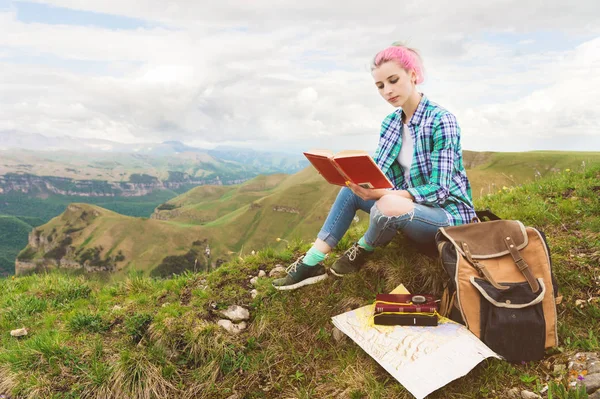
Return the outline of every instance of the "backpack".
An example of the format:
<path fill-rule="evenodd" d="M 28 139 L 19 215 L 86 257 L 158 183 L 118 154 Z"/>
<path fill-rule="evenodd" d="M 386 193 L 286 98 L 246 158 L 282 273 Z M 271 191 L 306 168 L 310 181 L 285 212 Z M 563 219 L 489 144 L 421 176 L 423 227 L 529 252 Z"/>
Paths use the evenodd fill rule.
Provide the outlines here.
<path fill-rule="evenodd" d="M 463 324 L 489 347 L 508 361 L 529 361 L 542 359 L 546 348 L 558 345 L 557 330 L 557 317 L 555 299 L 558 293 L 558 288 L 552 272 L 549 248 L 543 233 L 531 227 L 526 227 L 518 220 L 495 220 L 482 222 L 476 217 L 477 223 L 439 228 L 435 238 L 442 265 L 449 277 L 441 302 L 440 313 Z"/>

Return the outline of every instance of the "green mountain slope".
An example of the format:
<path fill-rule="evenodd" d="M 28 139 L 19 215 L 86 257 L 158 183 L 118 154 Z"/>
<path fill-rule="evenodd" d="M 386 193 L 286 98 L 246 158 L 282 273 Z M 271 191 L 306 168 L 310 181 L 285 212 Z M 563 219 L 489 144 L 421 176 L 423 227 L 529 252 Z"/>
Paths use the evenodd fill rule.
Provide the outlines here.
<path fill-rule="evenodd" d="M 44 198 L 33 197 L 25 193 L 11 192 L 7 194 L 0 195 L 0 216 L 13 217 L 28 224 L 29 228 L 14 229 L 14 224 L 0 223 L 0 237 L 8 237 L 4 240 L 0 240 L 1 251 L 0 256 L 4 271 L 14 275 L 16 255 L 27 245 L 27 237 L 32 228 L 42 225 L 63 212 L 70 203 L 82 201 L 81 197 L 70 196 L 50 195 Z M 140 197 L 124 197 L 120 198 L 106 197 L 88 197 L 85 201 L 127 216 L 148 217 L 158 205 L 176 196 L 175 192 L 167 190 L 153 192 L 148 195 Z"/>
<path fill-rule="evenodd" d="M 138 270 L 153 271 L 169 256 L 184 257 L 191 249 L 195 253 L 180 261 L 179 270 L 192 267 L 197 261 L 207 267 L 210 261 L 198 255 L 202 252 L 199 243 L 212 249 L 212 263 L 226 261 L 235 253 L 247 253 L 274 244 L 277 238 L 288 240 L 312 240 L 322 225 L 339 188 L 328 184 L 310 167 L 290 176 L 281 174 L 257 177 L 238 186 L 201 186 L 172 199 L 158 207 L 151 220 L 129 218 L 97 208 L 85 208 L 80 204 L 80 212 L 95 212 L 100 215 L 73 233 L 72 219 L 80 216 L 64 215 L 39 228 L 38 233 L 43 238 L 56 234 L 53 243 L 36 249 L 29 248 L 23 252 L 21 259 L 40 262 L 42 258 L 53 258 L 48 252 L 65 242 L 65 249 L 58 251 L 66 260 L 83 264 L 92 250 L 96 254 L 94 263 L 102 268 L 120 271 L 131 268 Z M 475 199 L 483 198 L 490 193 L 550 174 L 555 174 L 560 168 L 581 168 L 582 163 L 587 165 L 600 164 L 600 153 L 544 152 L 520 153 L 469 153 L 465 154 L 465 162 L 470 168 L 467 172 L 472 182 Z M 122 253 L 119 262 L 114 259 L 117 253 Z"/>
<path fill-rule="evenodd" d="M 167 279 L 155 279 L 132 274 L 123 281 L 108 283 L 59 272 L 0 280 L 0 351 L 0 394 L 18 398 L 59 397 L 106 398 L 197 398 L 226 399 L 236 395 L 240 398 L 411 398 L 410 394 L 351 340 L 336 337 L 330 317 L 373 302 L 376 293 L 387 292 L 402 282 L 413 292 L 438 293 L 443 279 L 441 266 L 404 245 L 400 239 L 379 250 L 358 274 L 288 292 L 274 291 L 269 277 L 258 279 L 256 297 L 251 296 L 249 277 L 289 262 L 309 247 L 309 242 L 277 252 L 270 248 L 228 263 L 209 273 L 190 273 Z M 564 171 L 524 186 L 504 189 L 476 200 L 479 208 L 489 207 L 506 219 L 519 219 L 546 232 L 551 250 L 554 270 L 563 300 L 558 306 L 559 348 L 547 352 L 545 361 L 513 364 L 494 359 L 484 361 L 470 373 L 431 394 L 429 398 L 504 398 L 511 386 L 539 393 L 547 383 L 554 398 L 559 398 L 560 389 L 568 386 L 567 359 L 577 352 L 600 351 L 600 282 L 596 271 L 600 258 L 600 167 L 578 171 Z M 219 312 L 231 305 L 242 305 L 250 310 L 249 326 L 240 335 L 231 335 L 218 326 Z M 329 265 L 364 229 L 354 226 L 340 249 L 325 261 Z M 26 326 L 29 335 L 19 339 L 11 337 L 6 331 Z M 108 212 L 97 219 L 117 217 Z"/>
<path fill-rule="evenodd" d="M 43 223 L 40 219 L 34 218 L 20 218 L 12 216 L 8 216 L 0 215 L 0 276 L 6 276 L 14 273 L 14 265 L 15 259 L 21 248 L 27 246 L 27 235 L 34 227 Z"/>

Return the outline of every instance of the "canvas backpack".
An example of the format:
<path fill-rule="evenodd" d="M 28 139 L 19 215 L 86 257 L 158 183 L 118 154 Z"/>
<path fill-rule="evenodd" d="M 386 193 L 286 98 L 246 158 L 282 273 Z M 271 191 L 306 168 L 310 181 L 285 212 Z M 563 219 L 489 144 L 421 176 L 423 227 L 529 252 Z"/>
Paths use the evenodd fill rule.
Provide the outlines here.
<path fill-rule="evenodd" d="M 489 347 L 508 361 L 529 361 L 542 359 L 546 348 L 557 346 L 557 317 L 555 301 L 558 288 L 552 273 L 549 249 L 543 233 L 532 227 L 526 227 L 518 220 L 496 220 L 481 222 L 476 217 L 477 223 L 440 228 L 435 236 L 442 265 L 450 277 L 442 299 L 441 314 L 464 324 Z"/>

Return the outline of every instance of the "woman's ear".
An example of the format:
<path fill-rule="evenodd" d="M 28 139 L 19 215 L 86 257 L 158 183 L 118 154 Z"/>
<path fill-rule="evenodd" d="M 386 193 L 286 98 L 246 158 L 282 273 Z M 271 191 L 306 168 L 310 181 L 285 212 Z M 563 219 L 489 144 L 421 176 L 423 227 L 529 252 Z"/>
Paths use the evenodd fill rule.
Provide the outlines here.
<path fill-rule="evenodd" d="M 411 70 L 410 79 L 411 77 L 411 81 L 415 86 L 417 83 L 418 78 L 416 73 L 415 70 Z"/>

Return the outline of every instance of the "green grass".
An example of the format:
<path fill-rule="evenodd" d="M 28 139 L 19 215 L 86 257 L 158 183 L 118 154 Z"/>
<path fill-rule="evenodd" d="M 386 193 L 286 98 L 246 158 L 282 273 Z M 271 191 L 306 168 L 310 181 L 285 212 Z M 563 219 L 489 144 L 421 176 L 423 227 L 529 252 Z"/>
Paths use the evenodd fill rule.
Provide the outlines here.
<path fill-rule="evenodd" d="M 135 397 L 227 398 L 235 393 L 244 398 L 322 398 L 333 397 L 369 398 L 410 398 L 409 393 L 351 340 L 334 341 L 331 317 L 352 308 L 371 303 L 377 293 L 388 292 L 402 282 L 413 292 L 439 292 L 444 278 L 437 262 L 416 253 L 399 239 L 377 253 L 359 274 L 290 292 L 274 291 L 268 278 L 259 280 L 257 298 L 251 298 L 249 278 L 260 270 L 269 271 L 278 264 L 286 265 L 311 246 L 308 241 L 289 241 L 228 263 L 209 273 L 187 273 L 167 279 L 155 279 L 131 272 L 123 281 L 105 282 L 59 272 L 0 280 L 0 332 L 27 326 L 30 334 L 20 339 L 0 334 L 0 394 L 11 393 L 15 398 L 56 397 L 114 398 Z M 504 218 L 517 218 L 544 231 L 548 236 L 555 273 L 563 300 L 558 306 L 558 347 L 549 351 L 543 362 L 512 364 L 493 359 L 483 362 L 468 374 L 431 394 L 429 398 L 503 398 L 507 388 L 514 387 L 539 392 L 547 382 L 553 398 L 584 398 L 584 394 L 566 390 L 567 371 L 554 371 L 554 364 L 565 364 L 569 356 L 580 351 L 600 351 L 600 303 L 586 300 L 600 293 L 597 271 L 600 253 L 600 234 L 595 223 L 600 210 L 600 168 L 557 173 L 525 185 L 507 188 L 477 200 L 478 209 L 488 207 Z M 245 306 L 252 312 L 249 329 L 239 335 L 229 335 L 216 325 L 219 310 L 234 304 Z M 340 252 L 362 235 L 365 226 L 363 221 L 353 226 L 338 247 Z M 576 306 L 576 299 L 586 299 L 584 307 Z M 335 255 L 325 261 L 331 265 Z"/>

